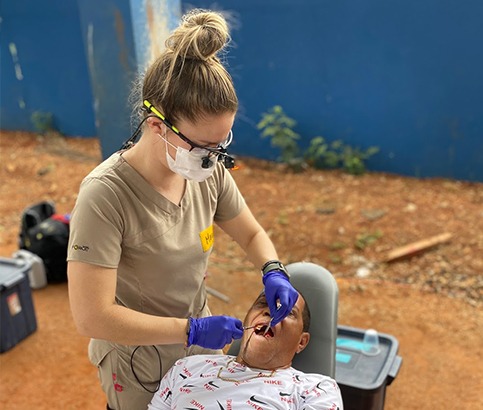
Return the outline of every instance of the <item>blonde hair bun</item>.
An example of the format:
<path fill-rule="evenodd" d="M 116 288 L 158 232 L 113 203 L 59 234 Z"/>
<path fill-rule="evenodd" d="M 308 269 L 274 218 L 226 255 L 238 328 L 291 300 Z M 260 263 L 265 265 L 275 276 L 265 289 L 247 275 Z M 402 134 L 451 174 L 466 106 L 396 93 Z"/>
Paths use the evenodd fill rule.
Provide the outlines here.
<path fill-rule="evenodd" d="M 189 59 L 207 61 L 212 58 L 216 58 L 217 53 L 223 49 L 230 40 L 229 31 L 225 18 L 219 13 L 211 11 L 206 11 L 197 9 L 190 12 L 183 16 L 182 22 L 178 28 L 172 33 L 166 41 L 166 46 L 168 50 L 185 59 Z"/>
<path fill-rule="evenodd" d="M 166 49 L 147 69 L 143 79 L 141 95 L 141 102 L 146 99 L 165 115 L 174 125 L 180 118 L 194 122 L 207 115 L 217 115 L 221 113 L 235 113 L 238 108 L 238 100 L 232 79 L 218 55 L 224 48 L 230 40 L 228 26 L 224 16 L 218 12 L 197 9 L 183 16 L 179 26 L 172 32 L 166 41 Z"/>

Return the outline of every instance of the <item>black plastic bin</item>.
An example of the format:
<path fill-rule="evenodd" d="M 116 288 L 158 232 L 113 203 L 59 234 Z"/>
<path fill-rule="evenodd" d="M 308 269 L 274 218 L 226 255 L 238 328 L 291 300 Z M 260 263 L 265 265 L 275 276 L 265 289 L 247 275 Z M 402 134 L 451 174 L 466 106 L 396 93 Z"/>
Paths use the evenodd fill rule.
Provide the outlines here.
<path fill-rule="evenodd" d="M 31 289 L 29 284 L 28 273 L 31 267 L 30 262 L 18 259 L 0 258 L 0 354 L 10 349 L 37 329 L 37 323 L 32 298 Z"/>
<path fill-rule="evenodd" d="M 398 349 L 398 342 L 396 338 L 388 334 L 378 333 L 380 352 L 375 355 L 368 355 L 363 352 L 363 341 L 365 330 L 346 326 L 338 326 L 336 357 L 336 369 L 335 378 L 341 390 L 345 410 L 382 410 L 384 406 L 386 389 L 396 377 L 403 359 L 397 355 Z"/>

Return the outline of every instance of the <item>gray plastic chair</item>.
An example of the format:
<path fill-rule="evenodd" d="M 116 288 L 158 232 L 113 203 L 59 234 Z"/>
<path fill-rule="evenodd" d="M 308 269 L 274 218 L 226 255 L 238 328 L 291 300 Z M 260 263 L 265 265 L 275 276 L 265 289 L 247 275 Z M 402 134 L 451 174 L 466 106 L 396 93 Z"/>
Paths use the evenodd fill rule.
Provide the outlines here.
<path fill-rule="evenodd" d="M 291 278 L 292 285 L 302 293 L 311 311 L 310 341 L 307 347 L 300 353 L 295 355 L 292 366 L 301 371 L 308 373 L 316 373 L 325 375 L 335 378 L 335 370 L 336 364 L 335 360 L 337 332 L 338 300 L 338 285 L 330 272 L 321 266 L 308 262 L 297 262 L 286 266 Z M 237 355 L 239 348 L 239 341 L 235 341 L 230 347 L 228 354 Z"/>

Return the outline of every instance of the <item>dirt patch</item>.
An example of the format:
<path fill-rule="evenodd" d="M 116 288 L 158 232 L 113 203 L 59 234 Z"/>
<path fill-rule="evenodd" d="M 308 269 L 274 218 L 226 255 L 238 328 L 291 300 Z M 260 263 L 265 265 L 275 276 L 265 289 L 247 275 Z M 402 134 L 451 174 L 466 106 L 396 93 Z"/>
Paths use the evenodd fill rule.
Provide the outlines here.
<path fill-rule="evenodd" d="M 233 174 L 252 211 L 271 236 L 283 261 L 287 263 L 305 260 L 323 265 L 333 273 L 339 286 L 339 323 L 360 328 L 373 328 L 398 338 L 403 363 L 399 374 L 393 384 L 387 388 L 386 409 L 427 409 L 453 407 L 472 409 L 483 408 L 482 385 L 483 327 L 483 184 L 441 179 L 418 179 L 373 172 L 357 178 L 337 171 L 309 171 L 299 174 L 289 172 L 279 165 L 252 159 L 242 159 L 238 170 Z M 25 403 L 38 408 L 101 408 L 103 400 L 95 375 L 85 356 L 87 340 L 76 335 L 69 315 L 66 285 L 52 286 L 33 292 L 40 330 L 10 351 L 0 356 L 0 407 L 7 409 L 25 408 Z M 59 212 L 71 212 L 81 179 L 101 160 L 99 142 L 95 139 L 62 138 L 55 136 L 39 137 L 30 133 L 2 132 L 0 140 L 1 159 L 0 256 L 9 256 L 16 250 L 20 214 L 26 206 L 44 199 L 53 200 Z M 208 285 L 230 298 L 229 303 L 210 295 L 210 304 L 214 312 L 242 317 L 261 285 L 259 275 L 229 238 L 217 229 L 214 252 L 208 278 Z M 452 234 L 450 241 L 433 247 L 415 256 L 393 263 L 383 263 L 389 250 L 445 232 Z M 49 323 L 49 313 L 54 299 L 58 304 L 54 309 L 62 312 L 65 323 Z M 69 372 L 54 359 L 60 350 L 68 360 Z M 25 379 L 25 370 L 35 377 Z M 58 336 L 59 327 L 63 329 L 61 341 Z M 71 341 L 60 344 L 65 336 Z"/>

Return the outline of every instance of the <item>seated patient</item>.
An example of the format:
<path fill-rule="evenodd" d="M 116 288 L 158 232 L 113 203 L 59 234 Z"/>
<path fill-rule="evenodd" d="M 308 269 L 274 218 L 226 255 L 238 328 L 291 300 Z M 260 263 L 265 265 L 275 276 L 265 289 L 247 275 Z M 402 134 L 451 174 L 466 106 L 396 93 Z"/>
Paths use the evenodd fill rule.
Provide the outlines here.
<path fill-rule="evenodd" d="M 293 357 L 305 348 L 311 338 L 308 332 L 310 321 L 310 313 L 300 293 L 292 312 L 281 322 L 264 334 L 270 319 L 270 312 L 263 292 L 256 300 L 249 310 L 244 321 L 245 331 L 238 356 L 222 355 L 201 355 L 191 356 L 178 360 L 164 377 L 148 408 L 150 410 L 173 409 L 202 409 L 207 410 L 252 409 L 324 409 L 343 410 L 341 394 L 337 382 L 329 377 L 317 374 L 306 374 L 291 367 Z"/>

